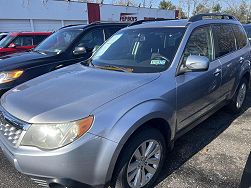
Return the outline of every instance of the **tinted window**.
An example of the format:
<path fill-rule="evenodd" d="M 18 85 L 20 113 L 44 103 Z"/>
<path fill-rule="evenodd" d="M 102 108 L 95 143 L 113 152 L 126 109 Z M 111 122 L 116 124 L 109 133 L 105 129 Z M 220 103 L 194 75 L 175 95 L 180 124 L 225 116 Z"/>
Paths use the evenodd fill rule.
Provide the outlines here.
<path fill-rule="evenodd" d="M 22 45 L 25 46 L 32 46 L 33 44 L 33 37 L 31 36 L 23 36 L 22 38 L 23 42 Z"/>
<path fill-rule="evenodd" d="M 111 28 L 106 28 L 105 31 L 106 39 L 110 38 L 111 36 L 119 30 L 123 28 L 121 27 L 109 27 Z"/>
<path fill-rule="evenodd" d="M 204 27 L 201 27 L 194 30 L 190 37 L 184 52 L 183 61 L 184 64 L 189 55 L 192 55 L 204 56 L 206 57 L 210 60 L 212 60 L 213 59 L 212 44 L 211 40 L 210 27 L 208 26 Z"/>
<path fill-rule="evenodd" d="M 247 43 L 247 39 L 244 29 L 239 25 L 233 25 L 232 27 L 237 41 L 238 49 L 240 49 L 244 47 L 244 45 L 245 47 Z"/>
<path fill-rule="evenodd" d="M 82 37 L 77 45 L 79 47 L 85 47 L 86 49 L 91 51 L 95 46 L 101 46 L 104 42 L 104 34 L 103 29 L 93 29 L 88 32 Z"/>
<path fill-rule="evenodd" d="M 33 45 L 37 45 L 41 43 L 44 39 L 48 37 L 49 36 L 43 35 L 39 36 L 33 36 Z"/>
<path fill-rule="evenodd" d="M 244 28 L 248 37 L 249 40 L 251 40 L 251 26 L 249 25 L 245 25 Z"/>
<path fill-rule="evenodd" d="M 56 32 L 48 37 L 38 45 L 35 49 L 37 51 L 48 52 L 52 53 L 56 53 L 58 54 L 66 50 L 78 36 L 82 33 L 82 29 L 71 29 L 67 28 L 65 29 L 61 29 Z"/>
<path fill-rule="evenodd" d="M 166 70 L 171 64 L 179 46 L 181 40 L 185 32 L 185 28 L 142 28 L 140 29 L 128 29 L 119 31 L 108 40 L 94 55 L 92 60 L 92 64 L 97 67 L 100 67 L 111 70 L 109 68 L 113 67 L 113 70 L 118 70 L 125 69 L 131 72 L 142 73 L 156 72 L 160 72 Z"/>
<path fill-rule="evenodd" d="M 32 36 L 19 36 L 11 43 L 13 43 L 17 46 L 32 46 L 33 44 L 33 40 Z"/>
<path fill-rule="evenodd" d="M 225 55 L 236 50 L 236 46 L 235 37 L 231 26 L 229 25 L 213 25 L 212 28 L 213 28 L 215 43 L 216 57 L 224 56 Z"/>

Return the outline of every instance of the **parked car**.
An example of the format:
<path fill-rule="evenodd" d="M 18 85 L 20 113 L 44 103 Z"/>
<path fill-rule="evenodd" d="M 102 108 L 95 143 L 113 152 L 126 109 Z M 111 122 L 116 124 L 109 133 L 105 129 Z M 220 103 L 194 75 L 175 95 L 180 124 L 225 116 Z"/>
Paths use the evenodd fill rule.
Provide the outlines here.
<path fill-rule="evenodd" d="M 243 26 L 247 34 L 249 40 L 251 43 L 251 24 L 244 24 Z"/>
<path fill-rule="evenodd" d="M 0 56 L 2 56 L 15 53 L 20 52 L 26 51 L 31 49 L 38 45 L 40 43 L 52 33 L 48 32 L 13 32 L 15 33 L 10 33 L 0 41 Z"/>
<path fill-rule="evenodd" d="M 250 82 L 250 47 L 243 27 L 233 16 L 216 14 L 222 19 L 213 18 L 215 14 L 202 14 L 193 17 L 189 20 L 163 21 L 138 24 L 120 30 L 101 46 L 89 60 L 90 68 L 80 63 L 60 69 L 22 84 L 4 94 L 1 99 L 1 112 L 0 145 L 8 159 L 20 172 L 33 176 L 33 180 L 42 186 L 59 187 L 102 187 L 109 185 L 114 188 L 152 188 L 159 174 L 165 160 L 166 153 L 172 148 L 176 139 L 208 117 L 220 108 L 227 104 L 232 111 L 236 113 L 241 111 Z M 203 19 L 209 16 L 213 19 Z"/>
<path fill-rule="evenodd" d="M 0 41 L 8 35 L 8 33 L 0 33 Z"/>
<path fill-rule="evenodd" d="M 125 27 L 129 24 L 123 23 L 96 23 L 88 25 L 82 25 L 68 26 L 61 29 L 56 32 L 46 39 L 39 45 L 31 51 L 15 54 L 11 54 L 0 58 L 0 92 L 3 93 L 7 90 L 12 88 L 24 82 L 33 78 L 57 69 L 88 59 L 92 54 L 94 47 L 100 46 L 103 42 L 116 32 L 124 27 Z"/>

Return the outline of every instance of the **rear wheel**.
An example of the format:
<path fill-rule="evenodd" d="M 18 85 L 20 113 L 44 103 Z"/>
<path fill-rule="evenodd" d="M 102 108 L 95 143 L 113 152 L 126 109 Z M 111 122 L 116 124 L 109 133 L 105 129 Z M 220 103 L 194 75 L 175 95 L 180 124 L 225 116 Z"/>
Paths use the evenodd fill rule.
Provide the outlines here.
<path fill-rule="evenodd" d="M 229 106 L 229 110 L 230 108 L 231 112 L 236 113 L 240 113 L 243 108 L 243 105 L 246 98 L 248 87 L 248 81 L 246 79 L 242 79 L 242 80 L 239 85 L 235 95 L 234 96 L 234 97 L 230 103 Z"/>
<path fill-rule="evenodd" d="M 165 140 L 162 134 L 158 130 L 152 129 L 147 129 L 134 136 L 127 144 L 127 145 L 120 156 L 119 161 L 114 174 L 112 188 L 150 188 L 154 187 L 154 183 L 156 180 L 159 174 L 165 158 L 165 154 L 166 148 Z"/>

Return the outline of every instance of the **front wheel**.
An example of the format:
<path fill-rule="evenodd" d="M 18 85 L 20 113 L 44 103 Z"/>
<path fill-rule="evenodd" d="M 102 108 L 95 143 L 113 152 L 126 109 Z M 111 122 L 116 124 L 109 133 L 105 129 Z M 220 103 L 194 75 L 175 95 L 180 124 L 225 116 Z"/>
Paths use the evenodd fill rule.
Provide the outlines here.
<path fill-rule="evenodd" d="M 156 180 L 159 174 L 165 158 L 166 147 L 165 140 L 162 134 L 158 130 L 154 129 L 146 129 L 138 134 L 133 136 L 133 138 L 128 142 L 118 160 L 119 161 L 114 174 L 112 188 L 150 188 L 154 187 L 154 183 Z"/>
<path fill-rule="evenodd" d="M 248 87 L 248 81 L 246 79 L 242 79 L 242 80 L 239 85 L 233 99 L 232 100 L 229 105 L 229 110 L 230 108 L 231 112 L 236 113 L 240 113 L 243 107 L 244 102 L 246 98 Z"/>

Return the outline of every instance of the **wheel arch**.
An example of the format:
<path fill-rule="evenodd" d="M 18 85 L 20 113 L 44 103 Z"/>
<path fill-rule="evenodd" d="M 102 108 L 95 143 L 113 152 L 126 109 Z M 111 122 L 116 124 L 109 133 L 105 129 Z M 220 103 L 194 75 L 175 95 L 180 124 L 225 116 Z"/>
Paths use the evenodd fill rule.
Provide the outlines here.
<path fill-rule="evenodd" d="M 151 103 L 155 102 L 156 105 L 156 101 L 150 101 L 147 105 L 145 102 L 143 106 L 143 104 L 137 107 L 137 109 L 133 109 L 126 113 L 120 120 L 117 124 L 118 128 L 120 123 L 124 123 L 124 119 L 125 120 L 131 116 L 132 114 L 138 116 L 139 115 L 135 112 L 140 112 L 137 110 L 144 109 L 151 109 L 151 112 L 149 111 L 142 116 L 138 119 L 135 122 L 126 132 L 123 137 L 119 140 L 118 145 L 115 152 L 114 153 L 110 164 L 109 167 L 106 179 L 106 182 L 110 182 L 112 179 L 114 171 L 116 168 L 117 162 L 125 147 L 126 143 L 130 141 L 131 138 L 142 130 L 148 128 L 148 127 L 155 128 L 161 132 L 165 138 L 167 145 L 168 146 L 169 146 L 174 136 L 176 126 L 171 126 L 176 123 L 175 118 L 175 112 L 172 108 L 167 106 L 167 104 L 163 104 L 163 100 L 162 102 L 158 101 L 159 102 L 158 107 L 162 107 L 165 106 L 168 111 L 164 110 L 162 109 L 164 108 L 155 109 L 150 107 L 153 107 Z"/>

